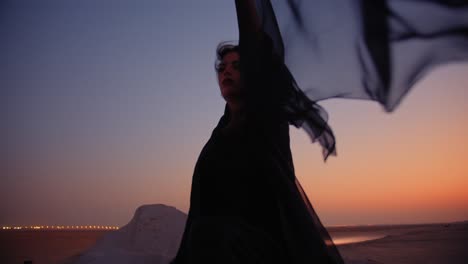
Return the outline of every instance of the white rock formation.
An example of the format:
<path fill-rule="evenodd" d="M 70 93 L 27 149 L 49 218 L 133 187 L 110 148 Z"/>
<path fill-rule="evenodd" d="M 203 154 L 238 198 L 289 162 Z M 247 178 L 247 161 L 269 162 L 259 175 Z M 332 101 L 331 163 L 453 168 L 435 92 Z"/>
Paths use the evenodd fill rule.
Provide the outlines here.
<path fill-rule="evenodd" d="M 173 207 L 159 204 L 153 205 L 144 205 L 139 207 L 136 211 L 133 218 L 128 224 L 118 230 L 107 234 L 97 242 L 95 246 L 69 262 L 77 264 L 106 264 L 108 263 L 121 264 L 139 263 L 144 264 L 148 263 L 155 264 L 166 264 L 174 257 L 177 252 L 183 232 L 187 215 Z"/>

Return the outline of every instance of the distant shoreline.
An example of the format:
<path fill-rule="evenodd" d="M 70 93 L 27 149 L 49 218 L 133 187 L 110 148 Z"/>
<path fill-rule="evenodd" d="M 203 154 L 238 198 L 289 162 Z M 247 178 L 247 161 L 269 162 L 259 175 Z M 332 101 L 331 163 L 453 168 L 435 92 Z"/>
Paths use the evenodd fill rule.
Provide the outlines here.
<path fill-rule="evenodd" d="M 343 225 L 329 226 L 325 226 L 327 230 L 331 231 L 358 230 L 366 229 L 371 230 L 380 230 L 380 229 L 384 230 L 393 229 L 410 228 L 428 226 L 440 226 L 466 224 L 468 224 L 468 220 L 464 220 L 466 221 L 447 222 L 433 223 L 426 223 L 404 224 L 386 224 L 364 225 Z"/>
<path fill-rule="evenodd" d="M 357 230 L 367 229 L 371 230 L 388 229 L 403 228 L 423 226 L 451 225 L 462 224 L 468 224 L 468 220 L 461 220 L 463 221 L 447 222 L 423 223 L 416 223 L 394 224 L 375 224 L 353 225 L 335 225 L 325 226 L 327 230 L 332 231 Z M 79 228 L 78 225 L 76 227 L 72 227 L 59 226 L 51 228 L 47 228 L 43 224 L 40 229 L 39 226 L 33 226 L 29 225 L 25 226 L 7 225 L 2 225 L 0 228 L 0 232 L 5 231 L 71 231 L 110 231 L 117 230 L 121 227 L 115 226 L 89 226 L 89 228 Z M 22 227 L 18 229 L 13 227 Z"/>

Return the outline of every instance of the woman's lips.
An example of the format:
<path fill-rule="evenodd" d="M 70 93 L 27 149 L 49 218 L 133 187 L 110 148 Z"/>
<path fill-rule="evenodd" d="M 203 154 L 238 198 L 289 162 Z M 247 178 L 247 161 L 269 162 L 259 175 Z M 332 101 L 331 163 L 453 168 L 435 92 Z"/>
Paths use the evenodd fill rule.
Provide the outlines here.
<path fill-rule="evenodd" d="M 222 83 L 224 85 L 231 85 L 235 82 L 231 79 L 227 78 L 223 80 Z"/>

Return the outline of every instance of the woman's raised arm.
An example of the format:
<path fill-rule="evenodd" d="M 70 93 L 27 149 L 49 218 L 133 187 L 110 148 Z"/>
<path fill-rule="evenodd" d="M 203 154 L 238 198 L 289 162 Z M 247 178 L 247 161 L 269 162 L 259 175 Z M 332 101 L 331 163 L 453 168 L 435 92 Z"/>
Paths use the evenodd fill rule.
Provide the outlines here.
<path fill-rule="evenodd" d="M 235 0 L 236 9 L 238 21 L 239 33 L 241 39 L 246 34 L 250 35 L 254 35 L 259 33 L 261 29 L 259 18 L 256 9 L 255 4 L 255 0 Z"/>
<path fill-rule="evenodd" d="M 288 86 L 280 85 L 279 72 L 281 64 L 279 60 L 275 60 L 272 47 L 271 40 L 263 30 L 260 17 L 257 11 L 256 0 L 235 0 L 239 31 L 240 62 L 241 78 L 246 90 L 244 102 L 252 117 L 256 118 L 259 123 L 265 121 L 276 118 L 276 112 L 281 97 L 280 93 Z"/>

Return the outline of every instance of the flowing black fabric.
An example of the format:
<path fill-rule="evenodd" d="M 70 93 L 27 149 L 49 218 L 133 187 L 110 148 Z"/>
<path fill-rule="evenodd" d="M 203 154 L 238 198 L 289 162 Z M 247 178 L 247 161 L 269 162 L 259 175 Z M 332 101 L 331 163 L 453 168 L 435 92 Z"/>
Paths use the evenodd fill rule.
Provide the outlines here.
<path fill-rule="evenodd" d="M 467 58 L 467 1 L 383 0 L 322 0 L 309 1 L 279 0 L 256 0 L 256 7 L 262 23 L 262 31 L 257 34 L 240 33 L 239 46 L 240 50 L 241 76 L 247 91 L 246 98 L 247 120 L 236 133 L 226 133 L 223 129 L 230 120 L 228 107 L 199 156 L 193 176 L 189 213 L 179 251 L 171 263 L 319 263 L 341 264 L 343 260 L 327 231 L 323 226 L 295 175 L 289 140 L 289 124 L 305 128 L 311 137 L 323 146 L 325 158 L 335 153 L 335 139 L 328 124 L 325 111 L 317 105 L 315 101 L 335 97 L 369 99 L 379 101 L 387 111 L 393 110 L 404 95 L 425 72 L 436 64 Z"/>
<path fill-rule="evenodd" d="M 259 121 L 255 115 L 237 134 L 227 135 L 221 131 L 229 119 L 229 112 L 226 106 L 226 111 L 201 152 L 196 164 L 192 182 L 189 214 L 178 253 L 171 263 L 239 263 L 328 263 L 339 264 L 343 262 L 333 242 L 317 216 L 294 174 L 294 169 L 289 144 L 289 125 L 286 118 L 276 115 L 280 118 Z"/>
<path fill-rule="evenodd" d="M 298 91 L 287 106 L 291 113 L 290 123 L 298 127 L 303 126 L 313 140 L 318 140 L 323 148 L 324 157 L 335 153 L 335 140 L 330 129 L 326 124 L 326 113 L 313 102 L 330 98 L 348 98 L 374 100 L 380 103 L 386 111 L 393 111 L 410 88 L 436 65 L 468 59 L 468 0 L 462 0 L 272 0 L 256 0 L 258 11 L 262 18 L 263 31 L 267 33 L 273 41 L 276 54 L 280 55 L 296 80 L 292 83 Z M 304 116 L 305 109 L 311 109 L 310 113 Z M 323 118 L 321 122 L 317 116 L 317 112 Z"/>

